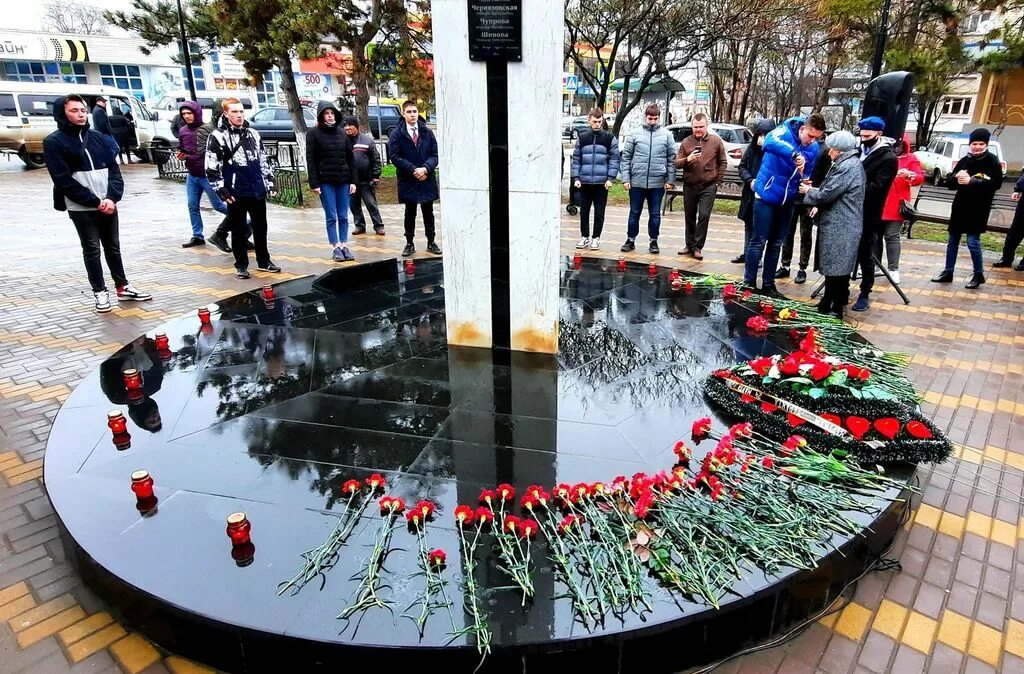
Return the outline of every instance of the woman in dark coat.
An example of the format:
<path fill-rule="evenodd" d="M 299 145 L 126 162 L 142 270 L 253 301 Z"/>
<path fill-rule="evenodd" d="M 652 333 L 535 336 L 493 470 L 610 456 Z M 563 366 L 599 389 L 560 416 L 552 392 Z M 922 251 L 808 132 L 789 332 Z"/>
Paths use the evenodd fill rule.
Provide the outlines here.
<path fill-rule="evenodd" d="M 405 258 L 415 253 L 414 239 L 416 210 L 418 204 L 422 212 L 428 252 L 439 255 L 441 251 L 435 241 L 435 224 L 433 210 L 433 202 L 439 199 L 439 190 L 435 172 L 439 163 L 438 144 L 432 131 L 418 115 L 418 109 L 414 101 L 406 101 L 403 105 L 404 122 L 392 131 L 389 137 L 389 159 L 396 168 L 398 200 L 405 205 L 404 226 L 407 243 L 402 254 Z"/>
<path fill-rule="evenodd" d="M 986 128 L 978 128 L 971 132 L 969 154 L 959 160 L 946 179 L 947 188 L 957 191 L 952 204 L 948 233 L 945 268 L 941 273 L 932 278 L 932 282 L 945 283 L 952 282 L 957 255 L 961 239 L 965 234 L 973 265 L 973 275 L 966 285 L 966 289 L 975 289 L 985 282 L 980 236 L 986 229 L 994 197 L 1001 185 L 1003 177 L 1002 167 L 997 156 L 987 150 L 991 133 Z"/>
<path fill-rule="evenodd" d="M 818 248 L 819 268 L 825 279 L 825 293 L 818 307 L 819 312 L 832 314 L 841 319 L 850 294 L 850 277 L 858 258 L 858 251 L 863 229 L 863 214 L 866 179 L 864 170 L 858 155 L 859 143 L 853 135 L 846 131 L 838 131 L 828 137 L 825 146 L 831 165 L 820 186 L 814 188 L 809 181 L 801 184 L 799 190 L 804 196 L 803 203 L 817 213 L 819 231 Z"/>
<path fill-rule="evenodd" d="M 327 235 L 332 251 L 332 259 L 337 262 L 355 260 L 354 256 L 347 246 L 349 226 L 348 218 L 350 194 L 354 193 L 353 142 L 341 127 L 340 113 L 332 102 L 322 100 L 318 105 L 316 126 L 307 131 L 306 148 L 307 175 L 311 190 L 319 196 L 325 212 Z"/>
<path fill-rule="evenodd" d="M 746 149 L 739 165 L 738 171 L 743 184 L 741 198 L 737 217 L 744 222 L 744 252 L 732 259 L 731 263 L 740 264 L 745 263 L 745 251 L 751 235 L 753 224 L 753 214 L 754 196 L 753 185 L 759 171 L 763 154 L 763 144 L 765 136 L 777 126 L 772 119 L 765 118 L 759 121 L 754 132 L 755 136 Z"/>

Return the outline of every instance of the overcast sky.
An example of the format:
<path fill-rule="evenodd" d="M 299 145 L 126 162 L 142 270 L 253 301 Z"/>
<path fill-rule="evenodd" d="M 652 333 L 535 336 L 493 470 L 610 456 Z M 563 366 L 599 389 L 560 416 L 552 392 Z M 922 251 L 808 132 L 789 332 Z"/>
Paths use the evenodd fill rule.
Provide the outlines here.
<path fill-rule="evenodd" d="M 44 6 L 50 0 L 0 0 L 0 30 L 7 28 L 35 30 L 42 30 L 41 19 L 44 13 Z M 104 9 L 128 9 L 131 5 L 131 0 L 89 0 L 83 3 Z"/>

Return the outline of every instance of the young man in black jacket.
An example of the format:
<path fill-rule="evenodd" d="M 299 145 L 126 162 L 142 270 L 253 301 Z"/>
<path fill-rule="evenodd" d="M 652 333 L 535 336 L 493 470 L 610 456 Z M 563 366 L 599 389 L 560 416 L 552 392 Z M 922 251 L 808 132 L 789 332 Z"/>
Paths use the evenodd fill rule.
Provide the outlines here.
<path fill-rule="evenodd" d="M 415 101 L 408 100 L 403 103 L 403 123 L 392 131 L 389 137 L 389 159 L 396 167 L 398 194 L 399 202 L 405 205 L 404 226 L 407 244 L 402 253 L 402 257 L 409 257 L 415 253 L 414 237 L 417 204 L 423 215 L 425 233 L 427 241 L 426 251 L 439 256 L 442 252 L 435 240 L 435 221 L 432 202 L 439 200 L 439 188 L 435 172 L 439 162 L 438 145 L 434 134 L 419 116 Z"/>
<path fill-rule="evenodd" d="M 861 275 L 860 295 L 851 310 L 856 311 L 865 311 L 870 307 L 869 297 L 874 285 L 874 252 L 876 238 L 881 235 L 884 225 L 882 214 L 886 199 L 898 169 L 898 160 L 893 149 L 892 140 L 882 138 L 885 122 L 881 117 L 872 116 L 861 120 L 859 124 L 862 149 L 861 160 L 865 175 L 864 224 L 858 257 L 858 265 Z"/>
<path fill-rule="evenodd" d="M 330 101 L 321 101 L 317 107 L 317 125 L 307 131 L 306 144 L 307 175 L 311 190 L 319 196 L 325 213 L 328 240 L 332 250 L 332 259 L 337 262 L 355 260 L 354 256 L 347 247 L 349 226 L 348 217 L 350 195 L 355 193 L 352 140 L 341 128 L 339 111 Z"/>
<path fill-rule="evenodd" d="M 101 246 L 115 284 L 118 301 L 138 301 L 151 299 L 151 295 L 136 288 L 126 277 L 120 253 L 117 204 L 123 196 L 124 182 L 117 164 L 117 147 L 113 138 L 88 128 L 88 108 L 83 98 L 74 94 L 54 101 L 53 114 L 59 128 L 44 139 L 43 146 L 46 165 L 54 185 L 53 196 L 55 210 L 66 210 L 79 235 L 86 269 L 94 297 L 96 311 L 100 313 L 110 312 L 111 308 L 100 259 Z"/>
<path fill-rule="evenodd" d="M 344 130 L 353 143 L 353 162 L 355 191 L 350 201 L 350 208 L 354 221 L 353 235 L 365 234 L 366 228 L 362 205 L 366 205 L 376 235 L 384 235 L 384 227 L 376 198 L 376 186 L 380 181 L 382 170 L 381 158 L 372 136 L 367 133 L 360 133 L 358 119 L 352 115 L 344 119 Z"/>

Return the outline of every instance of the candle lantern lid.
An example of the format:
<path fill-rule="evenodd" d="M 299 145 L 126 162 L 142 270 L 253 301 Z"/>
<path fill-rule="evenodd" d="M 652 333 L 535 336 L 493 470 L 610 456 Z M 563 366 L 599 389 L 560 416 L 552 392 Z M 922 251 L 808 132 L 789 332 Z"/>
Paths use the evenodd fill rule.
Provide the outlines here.
<path fill-rule="evenodd" d="M 122 412 L 119 410 L 110 410 L 107 414 L 107 415 L 109 419 L 113 419 L 118 418 L 123 416 Z"/>
<path fill-rule="evenodd" d="M 142 481 L 150 477 L 147 470 L 136 470 L 131 474 L 131 478 L 133 482 Z"/>
<path fill-rule="evenodd" d="M 227 516 L 227 523 L 230 525 L 237 525 L 242 523 L 246 521 L 246 516 L 244 512 L 236 512 Z"/>

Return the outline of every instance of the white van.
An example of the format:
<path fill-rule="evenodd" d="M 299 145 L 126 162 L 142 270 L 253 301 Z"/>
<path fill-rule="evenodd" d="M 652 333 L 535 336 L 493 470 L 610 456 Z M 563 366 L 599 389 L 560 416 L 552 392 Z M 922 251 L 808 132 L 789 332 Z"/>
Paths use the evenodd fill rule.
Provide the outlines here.
<path fill-rule="evenodd" d="M 45 165 L 42 146 L 43 139 L 57 128 L 53 115 L 53 101 L 71 93 L 83 96 L 91 110 L 100 94 L 107 98 L 111 127 L 115 130 L 130 129 L 133 135 L 129 145 L 136 156 L 144 160 L 149 160 L 152 148 L 169 148 L 177 144 L 167 121 L 157 121 L 145 105 L 133 96 L 113 87 L 92 85 L 0 81 L 0 152 L 17 154 L 29 168 L 41 168 Z M 124 112 L 130 111 L 131 119 Z"/>
<path fill-rule="evenodd" d="M 216 99 L 222 99 L 232 97 L 238 98 L 246 111 L 247 117 L 253 112 L 253 99 L 248 90 L 197 90 L 196 94 L 198 102 L 203 111 L 203 122 L 210 122 L 213 103 Z M 165 93 L 152 107 L 153 112 L 161 120 L 171 122 L 179 113 L 181 103 L 192 99 L 191 93 L 187 90 L 173 90 Z"/>

